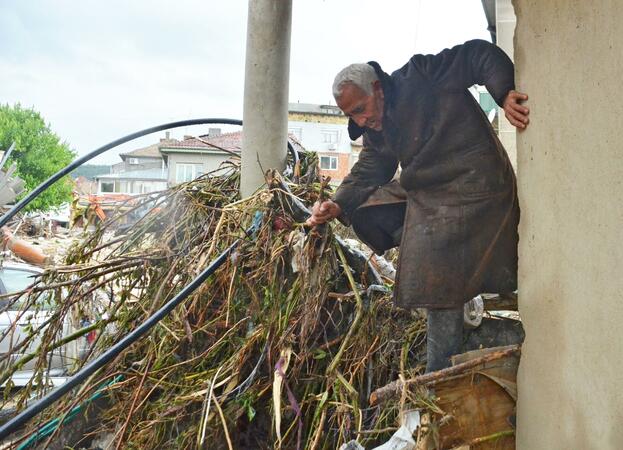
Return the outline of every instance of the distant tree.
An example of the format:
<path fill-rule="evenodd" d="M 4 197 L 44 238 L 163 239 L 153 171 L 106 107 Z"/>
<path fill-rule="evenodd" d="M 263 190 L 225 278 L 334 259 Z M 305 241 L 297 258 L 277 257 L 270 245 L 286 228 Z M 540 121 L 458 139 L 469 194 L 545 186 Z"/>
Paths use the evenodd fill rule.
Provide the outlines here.
<path fill-rule="evenodd" d="M 38 112 L 30 108 L 24 108 L 19 104 L 12 106 L 6 105 L 0 105 L 0 150 L 6 150 L 15 141 L 15 146 L 8 163 L 15 162 L 17 166 L 17 174 L 25 183 L 27 193 L 62 168 L 68 165 L 75 158 L 75 153 L 53 132 Z M 64 177 L 41 194 L 28 205 L 27 210 L 46 210 L 71 200 L 72 184 L 69 177 Z"/>

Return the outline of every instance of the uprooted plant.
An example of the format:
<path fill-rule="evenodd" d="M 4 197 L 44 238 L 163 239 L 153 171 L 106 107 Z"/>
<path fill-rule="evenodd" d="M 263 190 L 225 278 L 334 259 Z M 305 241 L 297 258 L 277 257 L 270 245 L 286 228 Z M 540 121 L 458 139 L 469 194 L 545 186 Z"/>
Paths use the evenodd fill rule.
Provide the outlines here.
<path fill-rule="evenodd" d="M 63 264 L 45 272 L 29 291 L 13 297 L 5 309 L 20 301 L 24 315 L 45 307 L 49 312 L 45 322 L 29 330 L 26 339 L 11 350 L 22 352 L 16 362 L 4 365 L 0 378 L 3 383 L 28 361 L 36 361 L 34 378 L 20 391 L 4 390 L 21 409 L 28 398 L 44 393 L 50 354 L 82 336 L 98 334 L 84 357 L 75 361 L 70 371 L 75 371 L 150 316 L 195 277 L 212 260 L 237 239 L 245 238 L 227 262 L 180 306 L 149 333 L 88 380 L 75 394 L 45 413 L 46 418 L 61 418 L 108 380 L 122 376 L 107 388 L 109 406 L 88 436 L 109 432 L 115 448 L 258 448 L 311 449 L 334 448 L 356 437 L 363 444 L 385 440 L 397 425 L 398 406 L 368 407 L 370 391 L 399 377 L 417 374 L 424 343 L 425 324 L 417 315 L 393 308 L 387 292 L 374 287 L 368 272 L 355 267 L 343 243 L 333 233 L 331 226 L 311 230 L 304 228 L 296 203 L 312 204 L 324 187 L 312 171 L 316 164 L 311 157 L 298 184 L 273 176 L 268 188 L 242 201 L 238 196 L 239 170 L 231 166 L 166 191 L 137 198 L 135 206 L 109 218 L 71 249 Z M 131 211 L 145 211 L 134 225 L 120 227 Z M 67 335 L 63 331 L 68 321 L 89 323 Z M 252 233 L 245 232 L 253 222 L 256 226 Z"/>

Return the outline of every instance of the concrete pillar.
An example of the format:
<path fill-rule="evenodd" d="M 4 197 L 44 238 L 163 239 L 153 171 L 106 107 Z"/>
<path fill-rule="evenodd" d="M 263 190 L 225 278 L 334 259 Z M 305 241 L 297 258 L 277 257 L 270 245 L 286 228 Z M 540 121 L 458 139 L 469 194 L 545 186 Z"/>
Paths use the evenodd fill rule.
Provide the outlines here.
<path fill-rule="evenodd" d="M 241 196 L 246 197 L 252 194 L 265 183 L 263 170 L 273 168 L 284 170 L 287 153 L 287 123 L 292 0 L 249 0 L 245 76 L 243 123 L 243 140 L 241 178 Z"/>
<path fill-rule="evenodd" d="M 517 21 L 515 53 L 518 89 L 529 94 L 531 124 L 517 138 L 518 162 L 518 189 L 521 211 L 519 250 L 519 307 L 526 334 L 518 374 L 517 450 L 623 449 L 623 361 L 621 347 L 623 340 L 623 244 L 623 168 L 621 126 L 623 103 L 619 100 L 623 65 L 623 2 L 616 0 L 589 2 L 581 0 L 514 0 Z"/>

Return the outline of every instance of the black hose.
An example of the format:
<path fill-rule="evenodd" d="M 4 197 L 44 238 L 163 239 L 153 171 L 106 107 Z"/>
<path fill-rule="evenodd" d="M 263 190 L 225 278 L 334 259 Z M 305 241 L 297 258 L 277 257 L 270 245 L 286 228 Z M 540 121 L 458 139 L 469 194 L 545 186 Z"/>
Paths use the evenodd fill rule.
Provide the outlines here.
<path fill-rule="evenodd" d="M 70 390 L 81 383 L 89 376 L 109 362 L 143 335 L 170 312 L 189 295 L 223 264 L 227 257 L 239 243 L 239 238 L 190 283 L 172 299 L 142 324 L 127 335 L 100 356 L 86 365 L 78 372 L 72 376 L 62 385 L 34 403 L 30 405 L 23 411 L 0 427 L 0 441 L 17 430 L 33 417 L 58 400 Z M 207 119 L 194 119 L 168 123 L 142 130 L 128 135 L 103 146 L 78 159 L 46 180 L 31 192 L 0 218 L 0 228 L 4 225 L 43 191 L 55 182 L 89 160 L 110 149 L 137 138 L 148 134 L 173 128 L 192 125 L 209 124 L 219 124 L 242 125 L 242 121 L 235 119 L 209 118 Z M 288 149 L 292 154 L 295 166 L 299 160 L 299 154 L 288 141 Z M 252 232 L 253 226 L 247 233 Z"/>
<path fill-rule="evenodd" d="M 142 130 L 125 136 L 109 143 L 72 162 L 72 163 L 56 173 L 42 183 L 15 205 L 0 218 L 0 228 L 5 225 L 19 212 L 41 193 L 58 180 L 86 162 L 106 151 L 137 138 L 156 132 L 184 126 L 210 124 L 242 125 L 242 121 L 237 119 L 217 118 L 206 118 L 204 119 L 193 119 L 167 123 Z M 298 153 L 288 140 L 287 144 L 288 149 L 292 154 L 295 166 L 299 159 Z"/>
<path fill-rule="evenodd" d="M 298 152 L 290 142 L 288 140 L 287 144 L 288 150 L 292 153 L 294 166 L 295 165 L 299 162 L 299 156 Z"/>
<path fill-rule="evenodd" d="M 11 218 L 20 211 L 42 192 L 65 175 L 67 175 L 79 166 L 106 151 L 127 142 L 151 133 L 184 126 L 208 124 L 217 124 L 242 125 L 242 121 L 237 119 L 215 118 L 206 118 L 204 119 L 193 119 L 168 123 L 145 129 L 128 135 L 111 142 L 103 146 L 76 160 L 66 167 L 62 169 L 42 183 L 21 200 L 0 218 L 0 228 L 8 223 Z"/>
<path fill-rule="evenodd" d="M 0 427 L 0 441 L 16 431 L 32 418 L 59 399 L 69 391 L 83 382 L 87 378 L 113 359 L 129 346 L 136 341 L 168 314 L 198 287 L 223 264 L 242 239 L 238 239 L 222 253 L 203 271 L 174 297 L 144 322 L 98 357 L 86 365 L 63 384 L 42 398 L 31 404 L 27 408 Z M 251 234 L 252 229 L 246 233 Z"/>
<path fill-rule="evenodd" d="M 106 151 L 137 138 L 156 132 L 184 126 L 210 124 L 242 125 L 242 121 L 238 119 L 216 118 L 206 118 L 204 119 L 193 119 L 167 123 L 142 130 L 125 136 L 109 143 L 76 160 L 47 179 L 16 204 L 0 218 L 0 228 L 5 225 L 19 212 L 41 193 L 61 178 L 86 162 Z M 294 148 L 288 140 L 288 149 L 292 154 L 295 166 L 299 159 L 298 153 Z"/>
<path fill-rule="evenodd" d="M 291 170 L 290 168 L 286 168 L 284 175 L 289 177 L 294 175 L 295 169 L 300 160 L 298 152 L 294 147 L 289 141 L 287 141 L 287 145 L 288 151 L 292 154 L 293 164 Z"/>
<path fill-rule="evenodd" d="M 11 155 L 11 154 L 15 147 L 15 142 L 13 142 L 10 146 L 4 153 L 0 162 L 0 169 L 2 169 L 2 168 Z"/>

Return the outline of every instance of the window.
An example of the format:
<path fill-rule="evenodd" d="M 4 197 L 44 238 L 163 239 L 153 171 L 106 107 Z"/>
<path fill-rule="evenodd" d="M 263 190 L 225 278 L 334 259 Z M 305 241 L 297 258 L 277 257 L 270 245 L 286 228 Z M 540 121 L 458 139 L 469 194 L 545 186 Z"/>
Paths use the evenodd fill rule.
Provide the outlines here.
<path fill-rule="evenodd" d="M 176 176 L 175 180 L 177 183 L 191 181 L 203 174 L 203 164 L 185 163 L 176 163 Z"/>
<path fill-rule="evenodd" d="M 145 186 L 145 182 L 141 181 L 135 181 L 130 183 L 131 188 L 129 189 L 130 193 L 134 194 L 138 194 L 145 193 L 146 191 Z"/>
<path fill-rule="evenodd" d="M 138 158 L 128 158 L 128 163 L 132 165 L 135 165 L 140 163 L 140 162 Z"/>
<path fill-rule="evenodd" d="M 322 142 L 325 143 L 333 144 L 337 144 L 339 136 L 339 134 L 338 130 L 324 130 L 321 132 L 322 136 Z"/>
<path fill-rule="evenodd" d="M 100 184 L 100 192 L 105 193 L 115 192 L 114 191 L 114 181 L 108 182 L 101 181 Z"/>
<path fill-rule="evenodd" d="M 127 193 L 128 191 L 127 187 L 128 183 L 129 182 L 121 180 L 119 181 L 115 181 L 114 188 L 114 192 L 117 193 Z"/>
<path fill-rule="evenodd" d="M 296 128 L 290 128 L 288 129 L 288 133 L 291 134 L 300 142 L 302 141 L 302 128 L 298 127 Z"/>
<path fill-rule="evenodd" d="M 337 170 L 338 166 L 338 159 L 337 157 L 329 156 L 321 156 L 320 159 L 320 168 L 324 170 Z"/>

